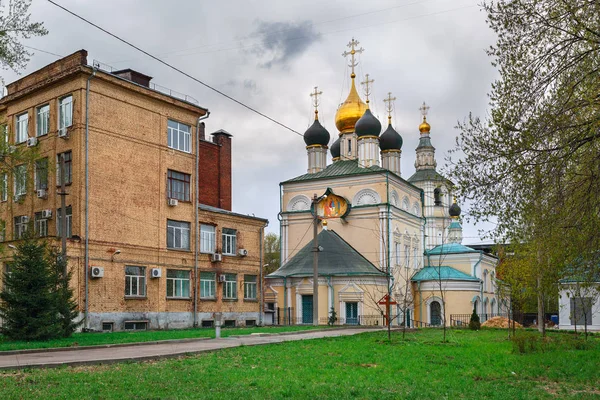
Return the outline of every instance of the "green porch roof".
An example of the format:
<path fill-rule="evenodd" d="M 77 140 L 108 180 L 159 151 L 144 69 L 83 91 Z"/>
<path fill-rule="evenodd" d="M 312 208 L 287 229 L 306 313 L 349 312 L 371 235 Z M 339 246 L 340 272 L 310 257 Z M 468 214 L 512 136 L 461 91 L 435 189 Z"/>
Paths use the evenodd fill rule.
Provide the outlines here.
<path fill-rule="evenodd" d="M 442 280 L 469 281 L 475 281 L 479 282 L 479 279 L 449 266 L 443 266 L 439 267 L 426 267 L 417 272 L 410 281 L 417 282 L 437 280 L 441 277 Z"/>
<path fill-rule="evenodd" d="M 423 181 L 434 181 L 446 183 L 452 185 L 452 182 L 438 173 L 435 169 L 425 169 L 421 170 L 417 170 L 408 180 L 411 183 Z"/>
<path fill-rule="evenodd" d="M 318 245 L 324 249 L 318 253 L 318 260 L 319 276 L 385 276 L 387 275 L 376 267 L 345 241 L 335 232 L 329 230 L 322 230 L 318 236 Z M 313 246 L 311 241 L 306 245 L 284 265 L 274 272 L 269 275 L 265 278 L 300 277 L 313 276 Z"/>
<path fill-rule="evenodd" d="M 426 254 L 433 255 L 460 254 L 461 253 L 479 253 L 479 251 L 469 247 L 463 245 L 458 243 L 446 243 L 448 244 L 439 245 L 428 251 L 426 251 Z"/>

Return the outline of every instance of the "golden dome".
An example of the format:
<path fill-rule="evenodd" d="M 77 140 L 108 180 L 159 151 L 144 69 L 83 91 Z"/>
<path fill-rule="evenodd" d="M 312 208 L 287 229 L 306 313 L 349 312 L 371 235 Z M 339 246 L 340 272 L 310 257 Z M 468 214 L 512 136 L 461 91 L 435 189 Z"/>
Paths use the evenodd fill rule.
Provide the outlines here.
<path fill-rule="evenodd" d="M 360 98 L 355 87 L 354 77 L 352 76 L 350 93 L 345 101 L 338 109 L 335 116 L 335 124 L 340 133 L 346 133 L 353 132 L 356 123 L 362 116 L 368 107 Z"/>
<path fill-rule="evenodd" d="M 425 115 L 423 118 L 423 122 L 419 125 L 419 131 L 422 133 L 429 133 L 430 131 L 430 125 L 427 123 Z"/>

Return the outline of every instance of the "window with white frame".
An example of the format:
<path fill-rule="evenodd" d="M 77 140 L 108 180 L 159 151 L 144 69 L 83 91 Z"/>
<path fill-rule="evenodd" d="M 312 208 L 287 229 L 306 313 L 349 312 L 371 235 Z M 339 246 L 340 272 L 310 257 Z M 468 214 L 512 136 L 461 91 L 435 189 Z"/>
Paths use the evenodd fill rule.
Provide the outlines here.
<path fill-rule="evenodd" d="M 190 223 L 181 221 L 167 220 L 167 248 L 171 249 L 184 250 L 190 250 Z"/>
<path fill-rule="evenodd" d="M 14 239 L 16 240 L 20 239 L 24 236 L 27 231 L 29 219 L 27 216 L 17 216 L 15 217 L 14 218 Z"/>
<path fill-rule="evenodd" d="M 125 266 L 125 296 L 132 297 L 142 297 L 146 295 L 146 278 L 145 273 L 146 267 L 134 266 Z"/>
<path fill-rule="evenodd" d="M 8 144 L 8 139 L 9 141 L 8 134 L 8 126 L 7 124 L 3 124 L 1 125 L 0 126 L 0 140 L 2 141 L 6 144 Z"/>
<path fill-rule="evenodd" d="M 24 163 L 14 168 L 14 192 L 15 196 L 22 196 L 26 194 L 27 178 L 27 167 Z"/>
<path fill-rule="evenodd" d="M 228 255 L 236 255 L 236 230 L 228 228 L 222 228 L 222 248 L 223 254 Z"/>
<path fill-rule="evenodd" d="M 16 135 L 15 142 L 18 144 L 26 141 L 28 137 L 28 113 L 24 113 L 16 116 Z"/>
<path fill-rule="evenodd" d="M 46 135 L 49 131 L 50 114 L 50 110 L 49 103 L 41 106 L 37 107 L 36 112 L 36 136 L 38 137 Z"/>
<path fill-rule="evenodd" d="M 60 133 L 64 133 L 66 129 L 72 125 L 73 115 L 73 97 L 69 95 L 60 99 L 59 100 L 59 114 L 58 129 Z"/>
<path fill-rule="evenodd" d="M 189 153 L 191 152 L 191 130 L 190 126 L 172 120 L 168 120 L 168 147 L 174 149 L 182 151 Z"/>
<path fill-rule="evenodd" d="M 35 233 L 37 237 L 44 237 L 48 236 L 48 220 L 45 218 L 43 218 L 42 212 L 36 212 L 34 216 L 34 227 Z"/>
<path fill-rule="evenodd" d="M 257 276 L 255 275 L 244 275 L 244 299 L 252 300 L 256 300 L 257 298 Z"/>
<path fill-rule="evenodd" d="M 176 199 L 181 201 L 190 202 L 190 174 L 181 173 L 173 170 L 168 170 L 167 183 L 168 198 Z"/>
<path fill-rule="evenodd" d="M 237 297 L 237 275 L 235 274 L 225 274 L 225 279 L 223 291 L 223 298 L 226 299 L 236 299 Z"/>
<path fill-rule="evenodd" d="M 401 244 L 398 242 L 396 242 L 395 245 L 395 264 L 397 265 L 401 265 L 401 259 L 402 261 L 401 252 Z"/>
<path fill-rule="evenodd" d="M 66 152 L 57 154 L 57 169 L 56 167 L 57 176 L 56 185 L 60 187 L 63 177 L 65 178 L 65 184 L 67 185 L 72 183 L 72 154 L 71 150 Z M 64 173 L 61 167 L 61 159 L 64 155 Z"/>
<path fill-rule="evenodd" d="M 216 273 L 212 272 L 200 272 L 200 297 L 206 299 L 214 299 L 216 296 Z"/>
<path fill-rule="evenodd" d="M 35 162 L 35 190 L 45 189 L 49 188 L 48 187 L 48 158 L 43 158 Z"/>
<path fill-rule="evenodd" d="M 167 269 L 167 278 L 166 282 L 167 286 L 167 297 L 172 298 L 190 298 L 190 271 L 182 270 L 177 270 Z"/>
<path fill-rule="evenodd" d="M 4 173 L 0 175 L 0 201 L 7 201 L 8 197 L 8 174 Z"/>
<path fill-rule="evenodd" d="M 66 237 L 68 238 L 72 237 L 72 206 L 66 206 Z M 57 211 L 56 226 L 57 236 L 62 237 L 62 221 L 63 215 L 62 208 L 58 208 Z"/>
<path fill-rule="evenodd" d="M 409 267 L 410 265 L 410 247 L 409 245 L 405 245 L 404 248 L 404 258 L 405 262 L 404 263 L 405 267 Z"/>
<path fill-rule="evenodd" d="M 215 226 L 202 224 L 200 227 L 200 253 L 214 253 L 215 251 L 216 231 Z"/>

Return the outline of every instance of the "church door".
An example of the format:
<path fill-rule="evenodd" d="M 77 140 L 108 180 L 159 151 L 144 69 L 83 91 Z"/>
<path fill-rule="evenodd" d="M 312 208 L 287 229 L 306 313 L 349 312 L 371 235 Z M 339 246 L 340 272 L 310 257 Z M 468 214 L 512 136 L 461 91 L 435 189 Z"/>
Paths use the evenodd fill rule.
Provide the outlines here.
<path fill-rule="evenodd" d="M 311 295 L 302 295 L 302 323 L 305 324 L 312 324 L 313 322 L 313 296 Z"/>
<path fill-rule="evenodd" d="M 441 324 L 441 307 L 439 302 L 435 301 L 433 301 L 430 305 L 430 324 L 434 326 L 442 325 Z"/>
<path fill-rule="evenodd" d="M 356 302 L 346 302 L 346 324 L 351 325 L 358 325 L 358 303 Z"/>

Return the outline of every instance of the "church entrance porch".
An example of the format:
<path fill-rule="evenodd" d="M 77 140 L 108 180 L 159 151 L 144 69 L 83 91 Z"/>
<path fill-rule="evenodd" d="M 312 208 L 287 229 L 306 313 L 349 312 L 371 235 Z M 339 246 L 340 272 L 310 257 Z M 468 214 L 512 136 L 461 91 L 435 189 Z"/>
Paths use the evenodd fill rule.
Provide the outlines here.
<path fill-rule="evenodd" d="M 313 322 L 313 295 L 303 295 L 301 296 L 302 300 L 302 324 L 312 324 Z"/>
<path fill-rule="evenodd" d="M 346 324 L 349 325 L 358 325 L 359 323 L 358 312 L 358 303 L 356 302 L 346 302 Z"/>

